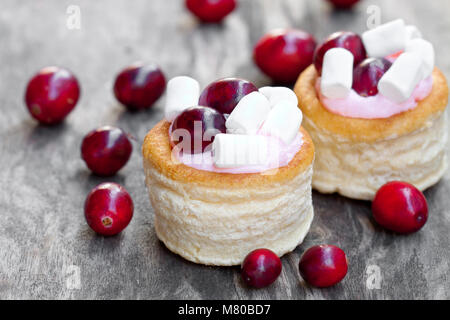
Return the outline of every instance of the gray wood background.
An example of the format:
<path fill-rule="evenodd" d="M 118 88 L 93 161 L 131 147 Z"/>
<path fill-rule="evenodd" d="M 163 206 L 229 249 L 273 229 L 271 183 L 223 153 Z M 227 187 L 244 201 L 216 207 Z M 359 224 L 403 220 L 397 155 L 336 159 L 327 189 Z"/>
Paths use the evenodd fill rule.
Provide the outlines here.
<path fill-rule="evenodd" d="M 246 299 L 450 299 L 449 259 L 450 255 L 450 175 L 426 193 L 430 208 L 430 219 L 423 231 L 409 236 L 396 236 L 377 227 L 371 218 L 370 203 L 314 193 L 315 219 L 311 231 L 303 245 L 283 259 L 283 272 L 277 282 L 269 288 L 258 290 L 247 289 L 240 281 L 239 268 L 214 268 L 192 264 L 169 252 L 157 239 L 154 231 L 152 212 L 144 184 L 140 147 L 145 134 L 162 116 L 164 97 L 149 111 L 130 114 L 114 100 L 111 89 L 115 74 L 123 67 L 137 60 L 160 63 L 168 78 L 182 74 L 196 77 L 203 86 L 220 77 L 237 76 L 250 79 L 260 86 L 271 83 L 251 62 L 252 47 L 267 30 L 279 27 L 297 27 L 311 32 L 320 40 L 330 33 L 343 28 L 360 32 L 366 30 L 367 6 L 378 5 L 384 22 L 401 16 L 411 24 L 416 24 L 436 47 L 438 66 L 450 77 L 450 2 L 446 0 L 364 1 L 352 12 L 334 12 L 326 2 L 321 0 L 240 0 L 241 6 L 221 25 L 200 26 L 185 9 L 181 0 L 95 0 L 69 0 L 36 1 L 0 0 L 0 299 L 30 298 L 136 299 L 205 298 Z M 106 123 L 119 126 L 136 136 L 131 161 L 118 175 L 109 180 L 123 184 L 130 192 L 135 202 L 135 215 L 130 225 L 121 235 L 111 238 L 97 237 L 84 222 L 83 207 L 85 197 L 92 187 L 106 180 L 90 174 L 81 159 L 79 149 L 82 138 L 91 129 Z M 65 66 L 77 74 L 82 86 L 82 99 L 63 125 L 51 128 L 38 126 L 28 115 L 23 102 L 24 89 L 29 78 L 40 68 L 49 65 Z M 310 246 L 324 243 L 337 244 L 345 250 L 350 261 L 349 273 L 342 283 L 333 288 L 321 290 L 308 287 L 299 278 L 297 266 L 300 255 Z M 68 9 L 72 4 L 81 8 L 81 30 L 67 29 Z"/>

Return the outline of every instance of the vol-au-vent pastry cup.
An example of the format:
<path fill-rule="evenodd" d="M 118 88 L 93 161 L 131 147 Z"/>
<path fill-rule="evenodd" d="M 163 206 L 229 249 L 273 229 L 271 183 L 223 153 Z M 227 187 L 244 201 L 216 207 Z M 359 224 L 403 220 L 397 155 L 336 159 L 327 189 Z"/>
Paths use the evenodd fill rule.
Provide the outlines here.
<path fill-rule="evenodd" d="M 314 146 L 307 132 L 302 128 L 303 143 L 301 148 L 287 166 L 281 167 L 272 172 L 240 174 L 223 173 L 199 170 L 181 163 L 173 158 L 169 138 L 170 123 L 163 120 L 148 133 L 143 144 L 143 157 L 146 182 L 155 217 L 154 223 L 158 238 L 172 251 L 193 262 L 209 265 L 229 266 L 241 264 L 247 254 L 258 248 L 267 248 L 281 256 L 295 249 L 303 240 L 309 230 L 313 217 L 311 190 L 312 169 L 314 158 Z"/>
<path fill-rule="evenodd" d="M 310 66 L 299 77 L 294 90 L 299 100 L 299 106 L 304 116 L 303 125 L 311 136 L 316 148 L 316 159 L 314 165 L 313 188 L 323 193 L 337 193 L 355 199 L 372 200 L 380 187 L 391 180 L 399 180 L 411 183 L 423 191 L 439 181 L 448 167 L 446 149 L 448 132 L 446 107 L 448 102 L 448 86 L 444 75 L 436 67 L 433 73 L 433 87 L 431 93 L 414 108 L 387 118 L 365 119 L 345 117 L 328 111 L 322 104 L 315 88 L 318 76 L 315 66 Z"/>

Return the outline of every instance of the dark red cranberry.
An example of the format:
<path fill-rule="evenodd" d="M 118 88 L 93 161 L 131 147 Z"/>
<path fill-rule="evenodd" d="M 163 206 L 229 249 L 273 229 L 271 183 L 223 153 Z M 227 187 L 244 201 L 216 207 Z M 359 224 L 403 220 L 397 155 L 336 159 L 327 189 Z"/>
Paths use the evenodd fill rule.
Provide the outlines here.
<path fill-rule="evenodd" d="M 128 161 L 131 155 L 132 149 L 132 145 L 127 135 L 121 129 L 113 127 L 105 126 L 92 131 L 86 135 L 82 142 L 81 151 L 82 158 L 90 170 L 94 173 L 101 176 L 110 176 L 116 174 Z"/>
<path fill-rule="evenodd" d="M 73 110 L 77 103 L 80 95 L 80 87 L 76 78 L 71 72 L 66 69 L 55 67 L 47 67 L 40 70 L 29 82 L 26 90 L 25 101 L 28 109 L 31 115 L 42 124 L 50 125 L 55 124 L 60 122 Z"/>
<path fill-rule="evenodd" d="M 404 182 L 395 181 L 386 184 L 379 189 L 372 204 L 372 210 L 373 216 L 377 223 L 389 230 L 402 234 L 407 234 L 416 232 L 424 226 L 428 218 L 428 207 L 426 199 L 421 191 L 412 185 Z"/>
<path fill-rule="evenodd" d="M 226 129 L 225 125 L 226 119 L 220 112 L 208 107 L 191 107 L 182 112 L 181 114 L 176 117 L 172 124 L 171 142 L 173 146 L 183 142 L 182 147 L 183 152 L 192 153 L 202 153 L 214 140 L 215 135 L 219 133 L 226 133 Z"/>
<path fill-rule="evenodd" d="M 354 69 L 353 76 L 353 89 L 360 95 L 364 97 L 374 96 L 378 94 L 378 84 L 383 75 L 389 70 L 392 64 L 389 60 L 382 58 L 368 58 L 362 62 Z"/>
<path fill-rule="evenodd" d="M 279 276 L 282 270 L 282 264 L 280 259 L 273 251 L 266 249 L 258 249 L 248 254 L 243 263 L 241 269 L 242 280 L 249 286 L 257 288 L 261 288 L 266 287 L 273 283 Z"/>
<path fill-rule="evenodd" d="M 330 2 L 337 8 L 340 9 L 347 9 L 351 8 L 361 0 L 327 0 Z"/>
<path fill-rule="evenodd" d="M 208 23 L 216 23 L 220 22 L 233 11 L 236 7 L 236 0 L 186 0 L 186 7 L 196 16 L 202 21 Z"/>
<path fill-rule="evenodd" d="M 299 267 L 300 273 L 303 279 L 312 286 L 321 288 L 333 286 L 341 281 L 346 276 L 348 269 L 348 264 L 346 256 L 343 250 L 336 246 L 330 245 L 321 245 L 319 246 L 315 246 L 307 250 L 303 255 L 299 263 Z"/>
<path fill-rule="evenodd" d="M 226 78 L 214 82 L 204 89 L 199 100 L 199 105 L 213 108 L 219 112 L 225 114 L 231 114 L 231 113 L 242 98 L 250 93 L 258 90 L 254 84 L 246 80 L 234 78 Z"/>
<path fill-rule="evenodd" d="M 164 75 L 158 67 L 154 65 L 146 65 L 136 64 L 123 69 L 116 78 L 114 86 L 114 93 L 118 101 L 124 105 L 129 109 L 133 111 L 150 108 L 162 95 L 166 87 L 166 80 Z"/>
<path fill-rule="evenodd" d="M 264 37 L 259 40 L 254 49 L 253 58 L 258 67 L 266 74 L 275 81 L 282 83 L 291 83 L 295 82 L 302 71 L 307 67 L 312 64 L 314 52 L 316 45 L 315 39 L 308 33 L 301 30 L 279 29 L 268 33 Z"/>
<path fill-rule="evenodd" d="M 327 38 L 316 50 L 314 56 L 314 64 L 317 70 L 321 75 L 324 56 L 327 51 L 333 48 L 343 48 L 349 50 L 354 56 L 354 66 L 359 65 L 365 58 L 366 60 L 367 54 L 364 45 L 360 36 L 352 32 L 347 32 L 338 32 L 334 33 Z"/>
<path fill-rule="evenodd" d="M 88 224 L 96 233 L 106 236 L 111 236 L 119 233 L 127 227 L 132 218 L 134 208 L 132 199 L 126 189 L 120 185 L 115 183 L 102 183 L 93 189 L 89 194 L 85 202 L 85 217 Z"/>

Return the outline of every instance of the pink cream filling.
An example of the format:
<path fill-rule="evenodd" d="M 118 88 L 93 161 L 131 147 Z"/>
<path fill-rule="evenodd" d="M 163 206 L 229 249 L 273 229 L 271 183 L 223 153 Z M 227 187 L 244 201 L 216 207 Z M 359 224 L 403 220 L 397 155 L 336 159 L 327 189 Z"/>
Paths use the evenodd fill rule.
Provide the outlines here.
<path fill-rule="evenodd" d="M 298 133 L 294 140 L 288 146 L 281 140 L 272 136 L 265 136 L 268 140 L 268 159 L 267 163 L 263 165 L 243 166 L 232 168 L 217 168 L 214 164 L 211 150 L 200 154 L 191 154 L 175 152 L 173 148 L 173 157 L 185 165 L 199 170 L 212 172 L 236 174 L 255 173 L 259 173 L 287 166 L 301 148 L 303 143 L 302 134 Z M 171 135 L 172 127 L 169 128 L 169 136 Z"/>
<path fill-rule="evenodd" d="M 353 90 L 352 90 L 347 98 L 343 99 L 329 99 L 322 95 L 320 88 L 320 77 L 316 83 L 316 91 L 319 95 L 320 100 L 324 107 L 331 112 L 345 117 L 354 118 L 372 119 L 387 118 L 392 116 L 415 108 L 418 104 L 418 102 L 424 99 L 431 93 L 433 85 L 433 78 L 431 76 L 420 82 L 409 99 L 402 103 L 395 103 L 380 94 L 370 97 L 362 97 Z"/>

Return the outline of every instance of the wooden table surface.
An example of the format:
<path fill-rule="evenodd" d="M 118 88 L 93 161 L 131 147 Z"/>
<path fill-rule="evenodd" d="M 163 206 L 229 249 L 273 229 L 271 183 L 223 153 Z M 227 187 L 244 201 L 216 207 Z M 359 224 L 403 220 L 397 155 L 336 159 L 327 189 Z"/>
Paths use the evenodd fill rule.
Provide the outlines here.
<path fill-rule="evenodd" d="M 352 12 L 335 12 L 322 0 L 240 0 L 241 6 L 221 25 L 200 25 L 185 11 L 182 0 L 95 0 L 62 0 L 34 1 L 0 0 L 0 298 L 113 299 L 133 298 L 142 299 L 393 299 L 450 299 L 449 261 L 450 257 L 450 174 L 426 193 L 430 208 L 430 219 L 422 232 L 408 236 L 397 236 L 377 228 L 371 217 L 370 203 L 314 193 L 315 220 L 305 242 L 292 253 L 283 258 L 283 271 L 277 282 L 269 288 L 258 290 L 247 289 L 241 282 L 239 268 L 206 267 L 190 263 L 171 253 L 158 240 L 154 231 L 152 211 L 145 186 L 140 149 L 144 136 L 162 117 L 165 96 L 150 111 L 131 114 L 117 103 L 111 89 L 114 77 L 121 68 L 137 60 L 159 63 L 168 78 L 180 75 L 189 75 L 199 80 L 202 86 L 220 77 L 236 76 L 252 80 L 259 86 L 271 83 L 251 62 L 252 45 L 266 32 L 276 27 L 297 27 L 313 33 L 319 41 L 333 31 L 345 29 L 361 32 L 366 29 L 368 5 L 379 6 L 383 22 L 402 17 L 409 23 L 417 25 L 436 48 L 438 66 L 450 77 L 450 2 L 446 0 L 419 1 L 403 0 L 364 1 Z M 40 68 L 48 65 L 66 66 L 78 76 L 82 87 L 82 97 L 77 107 L 61 126 L 41 127 L 29 117 L 23 102 L 24 89 L 29 78 Z M 123 184 L 130 192 L 135 202 L 135 215 L 129 227 L 117 237 L 103 238 L 91 231 L 84 220 L 83 203 L 91 188 L 104 181 L 114 181 Z M 80 158 L 80 142 L 89 130 L 105 124 L 118 125 L 136 137 L 132 159 L 116 177 L 105 179 L 91 175 Z M 320 290 L 308 287 L 300 279 L 297 268 L 300 255 L 310 246 L 325 243 L 335 244 L 345 249 L 350 262 L 348 275 L 342 283 L 330 289 Z M 74 8 L 81 11 L 81 29 L 72 29 L 66 26 Z"/>

